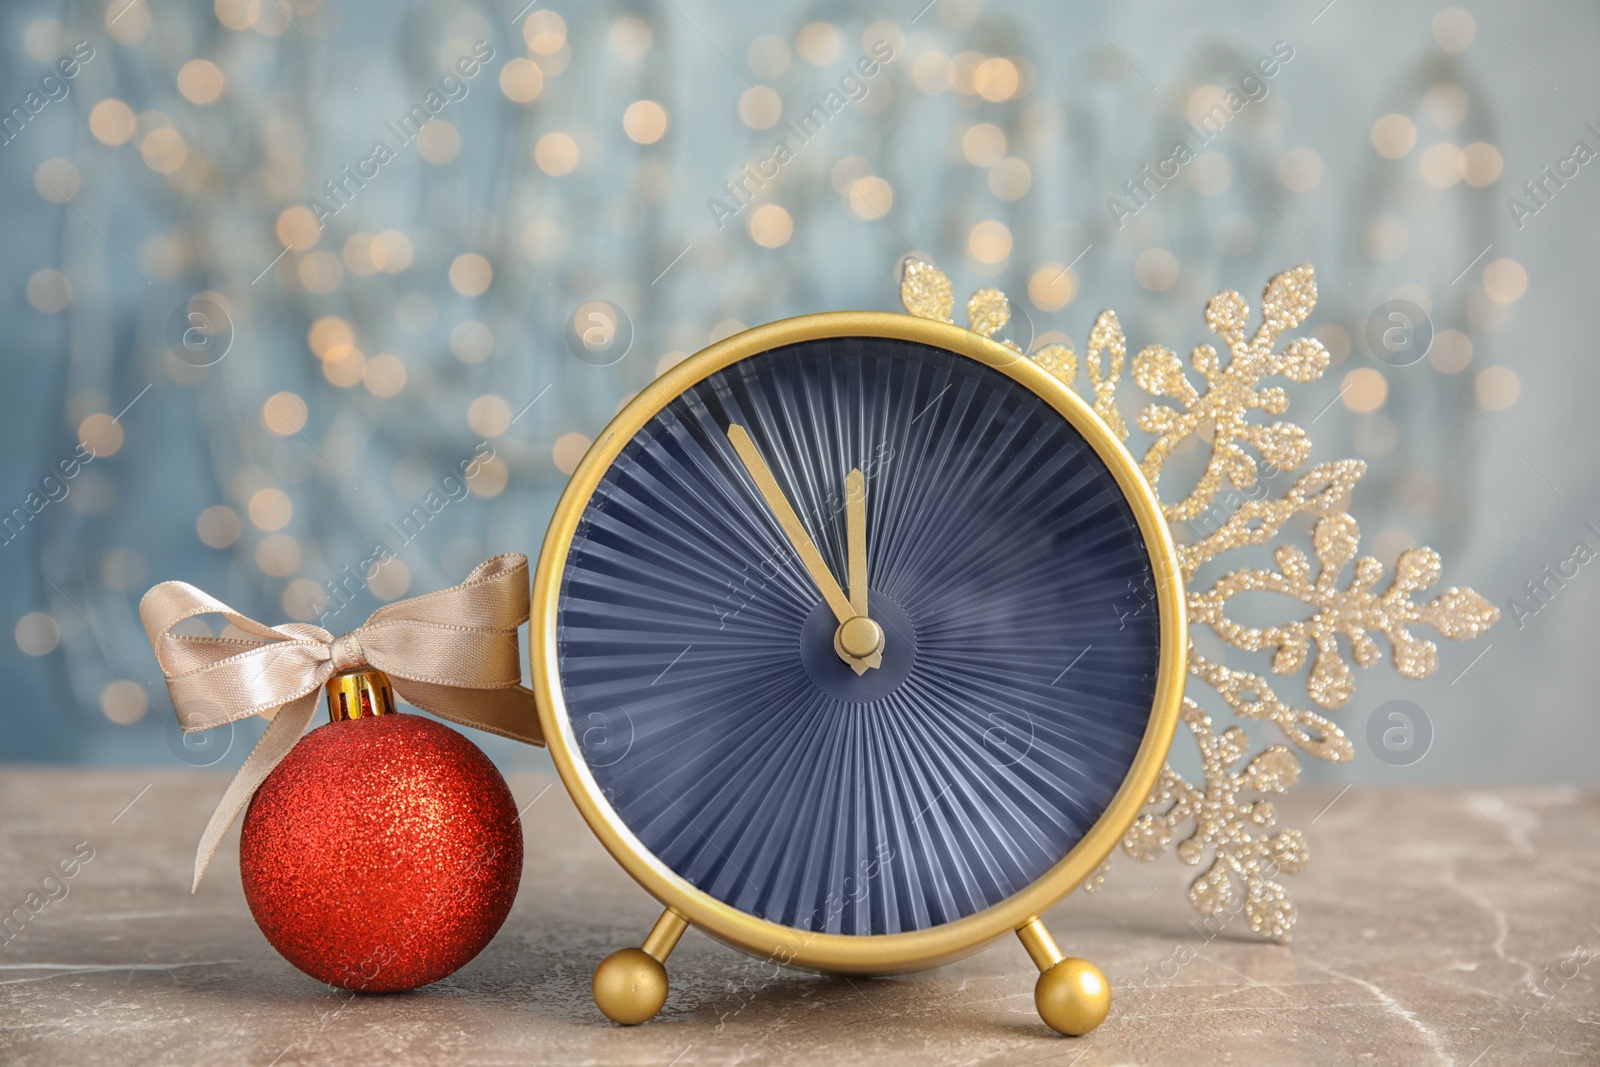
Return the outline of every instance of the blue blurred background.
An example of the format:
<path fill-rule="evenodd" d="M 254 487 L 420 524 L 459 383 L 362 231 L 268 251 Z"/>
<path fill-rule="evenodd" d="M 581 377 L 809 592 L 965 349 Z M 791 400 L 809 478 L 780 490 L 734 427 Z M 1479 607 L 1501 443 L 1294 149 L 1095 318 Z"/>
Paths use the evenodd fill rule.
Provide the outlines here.
<path fill-rule="evenodd" d="M 1445 645 L 1436 677 L 1406 684 L 1387 665 L 1360 672 L 1356 700 L 1336 715 L 1361 754 L 1352 766 L 1306 768 L 1328 781 L 1597 784 L 1596 566 L 1573 559 L 1576 541 L 1600 550 L 1594 447 L 1597 219 L 1600 139 L 1600 10 L 1590 3 L 1138 3 L 965 0 L 741 4 L 302 0 L 21 3 L 0 12 L 0 168 L 5 385 L 0 403 L 0 664 L 0 759 L 230 767 L 242 760 L 261 723 L 183 740 L 135 609 L 151 583 L 181 577 L 265 623 L 324 616 L 330 585 L 361 591 L 321 623 L 343 632 L 385 600 L 442 587 L 498 551 L 537 552 L 556 495 L 587 444 L 628 398 L 680 358 L 749 324 L 839 307 L 897 308 L 897 263 L 917 250 L 950 272 L 959 294 L 995 284 L 1020 308 L 1012 335 L 1025 346 L 1065 334 L 1080 348 L 1099 308 L 1117 308 L 1133 349 L 1159 341 L 1181 352 L 1208 339 L 1200 312 L 1214 290 L 1236 287 L 1255 303 L 1268 276 L 1302 261 L 1317 268 L 1322 299 L 1308 326 L 1336 359 L 1320 383 L 1294 388 L 1290 418 L 1309 426 L 1317 460 L 1359 455 L 1372 467 L 1354 497 L 1366 549 L 1387 563 L 1415 543 L 1443 551 L 1446 583 L 1473 585 L 1506 614 L 1484 641 Z M 1427 757 L 1404 766 L 1371 756 L 1366 726 L 1378 707 L 1410 699 L 1433 734 Z M 542 754 L 478 736 L 504 767 L 542 765 Z M 833 94 L 815 137 L 788 127 Z M 381 541 L 397 555 L 369 576 L 360 573 Z M 1400 324 L 1381 360 L 1368 340 Z M 1179 138 L 1199 153 L 1170 166 Z M 780 136 L 793 158 L 768 163 Z"/>

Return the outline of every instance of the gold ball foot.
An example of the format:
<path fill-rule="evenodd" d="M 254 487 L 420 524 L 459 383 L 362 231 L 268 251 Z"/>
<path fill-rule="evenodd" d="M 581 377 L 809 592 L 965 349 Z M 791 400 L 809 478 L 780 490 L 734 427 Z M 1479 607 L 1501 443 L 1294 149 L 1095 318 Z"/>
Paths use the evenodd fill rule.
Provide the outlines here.
<path fill-rule="evenodd" d="M 593 979 L 592 990 L 595 1003 L 606 1017 L 619 1024 L 635 1025 L 653 1018 L 664 1004 L 668 990 L 668 977 L 662 964 L 640 948 L 625 948 L 612 953 L 599 964 Z"/>
<path fill-rule="evenodd" d="M 1112 1003 L 1109 983 L 1103 972 L 1090 961 L 1071 957 L 1062 959 L 1040 974 L 1035 988 L 1035 1001 L 1039 1016 L 1053 1029 L 1068 1036 L 1080 1036 L 1094 1030 L 1106 1019 Z"/>

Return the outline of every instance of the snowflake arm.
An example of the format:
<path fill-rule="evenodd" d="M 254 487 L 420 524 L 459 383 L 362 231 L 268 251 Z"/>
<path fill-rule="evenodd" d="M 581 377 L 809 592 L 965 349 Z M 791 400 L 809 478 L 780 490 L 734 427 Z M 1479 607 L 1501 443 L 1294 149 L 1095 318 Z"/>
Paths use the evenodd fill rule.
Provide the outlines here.
<path fill-rule="evenodd" d="M 931 263 L 914 256 L 909 256 L 903 262 L 900 292 L 902 303 L 908 313 L 914 316 L 953 323 L 953 287 L 948 277 Z"/>
<path fill-rule="evenodd" d="M 1299 748 L 1316 758 L 1332 762 L 1348 761 L 1355 755 L 1352 742 L 1336 724 L 1318 713 L 1284 704 L 1264 677 L 1251 672 L 1232 669 L 1201 656 L 1191 648 L 1188 661 L 1189 673 L 1214 689 L 1238 718 L 1273 722 Z"/>
<path fill-rule="evenodd" d="M 1250 741 L 1244 730 L 1235 726 L 1216 734 L 1211 721 L 1192 700 L 1185 699 L 1181 716 L 1198 744 L 1205 771 L 1204 787 L 1193 786 L 1168 766 L 1153 790 L 1149 810 L 1139 815 L 1124 840 L 1124 850 L 1132 859 L 1151 860 L 1177 841 L 1176 853 L 1183 863 L 1199 866 L 1209 854 L 1212 863 L 1190 884 L 1189 899 L 1198 912 L 1212 918 L 1243 908 L 1253 931 L 1284 944 L 1289 941 L 1297 913 L 1286 889 L 1274 879 L 1278 873 L 1299 874 L 1310 859 L 1305 837 L 1297 830 L 1269 832 L 1276 820 L 1275 806 L 1263 794 L 1283 794 L 1297 782 L 1300 764 L 1284 746 L 1269 746 L 1235 769 L 1249 751 Z M 1246 889 L 1242 903 L 1235 887 L 1236 880 Z"/>
<path fill-rule="evenodd" d="M 1200 565 L 1232 549 L 1268 543 L 1276 537 L 1286 521 L 1296 514 L 1324 515 L 1345 508 L 1355 485 L 1365 471 L 1365 464 L 1358 460 L 1340 460 L 1314 466 L 1283 497 L 1273 500 L 1248 500 L 1240 503 L 1221 525 L 1199 541 L 1177 547 L 1181 573 L 1186 582 L 1191 582 Z"/>
<path fill-rule="evenodd" d="M 1189 596 L 1190 623 L 1209 626 L 1226 642 L 1244 650 L 1274 650 L 1272 669 L 1279 674 L 1293 673 L 1310 657 L 1314 657 L 1307 684 L 1312 699 L 1323 708 L 1342 708 L 1354 693 L 1353 673 L 1340 652 L 1337 636 L 1348 639 L 1354 664 L 1366 668 L 1382 658 L 1371 632 L 1383 633 L 1392 647 L 1396 668 L 1405 677 L 1424 678 L 1437 667 L 1437 645 L 1414 634 L 1410 628 L 1415 623 L 1429 624 L 1444 636 L 1459 640 L 1477 637 L 1498 619 L 1500 612 L 1478 593 L 1452 587 L 1430 602 L 1417 604 L 1411 596 L 1437 582 L 1441 567 L 1438 554 L 1427 548 L 1411 549 L 1401 556 L 1389 588 L 1381 594 L 1373 591 L 1385 569 L 1374 556 L 1356 557 L 1359 529 L 1354 518 L 1342 512 L 1322 517 L 1312 531 L 1318 567 L 1314 576 L 1310 559 L 1296 546 L 1282 544 L 1275 553 L 1276 569 L 1240 569 L 1219 579 L 1210 590 Z M 1247 627 L 1227 616 L 1227 602 L 1241 593 L 1254 590 L 1290 597 L 1313 609 L 1310 616 L 1278 626 Z M 1350 585 L 1339 587 L 1340 572 L 1354 559 Z"/>
<path fill-rule="evenodd" d="M 1139 414 L 1139 427 L 1155 436 L 1140 465 L 1151 485 L 1158 486 L 1162 468 L 1179 443 L 1205 426 L 1211 427 L 1212 451 L 1202 476 L 1186 496 L 1164 508 L 1169 521 L 1190 520 L 1211 504 L 1225 478 L 1238 489 L 1255 485 L 1259 466 L 1247 446 L 1279 470 L 1295 470 L 1309 457 L 1310 445 L 1302 428 L 1283 421 L 1263 424 L 1248 419 L 1253 410 L 1281 416 L 1288 408 L 1287 394 L 1279 387 L 1260 387 L 1262 379 L 1278 374 L 1298 383 L 1317 380 L 1329 364 L 1328 353 L 1316 339 L 1298 338 L 1280 350 L 1273 347 L 1282 331 L 1298 326 L 1315 306 L 1316 292 L 1312 269 L 1305 264 L 1274 277 L 1264 290 L 1262 323 L 1248 341 L 1245 334 L 1249 306 L 1236 291 L 1217 293 L 1206 306 L 1206 325 L 1225 342 L 1231 355 L 1225 365 L 1214 347 L 1206 343 L 1193 349 L 1190 362 L 1207 386 L 1203 392 L 1193 386 L 1175 352 L 1160 346 L 1145 347 L 1134 360 L 1133 378 L 1144 390 L 1174 403 L 1152 403 Z"/>

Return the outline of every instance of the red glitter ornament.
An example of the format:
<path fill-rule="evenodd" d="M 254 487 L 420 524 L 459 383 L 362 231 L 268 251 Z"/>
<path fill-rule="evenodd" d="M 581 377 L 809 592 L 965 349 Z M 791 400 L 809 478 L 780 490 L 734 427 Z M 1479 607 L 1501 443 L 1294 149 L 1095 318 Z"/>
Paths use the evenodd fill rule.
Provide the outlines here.
<path fill-rule="evenodd" d="M 345 687 L 354 717 L 326 724 L 304 737 L 271 773 L 251 800 L 242 828 L 240 858 L 244 894 L 259 928 L 277 951 L 310 977 L 354 991 L 391 992 L 416 988 L 450 975 L 487 945 L 508 915 L 520 881 L 524 848 L 517 808 L 502 776 L 483 752 L 455 730 L 419 715 L 390 713 L 388 682 L 379 672 L 364 672 Z M 330 686 L 330 704 L 337 700 L 338 678 Z"/>

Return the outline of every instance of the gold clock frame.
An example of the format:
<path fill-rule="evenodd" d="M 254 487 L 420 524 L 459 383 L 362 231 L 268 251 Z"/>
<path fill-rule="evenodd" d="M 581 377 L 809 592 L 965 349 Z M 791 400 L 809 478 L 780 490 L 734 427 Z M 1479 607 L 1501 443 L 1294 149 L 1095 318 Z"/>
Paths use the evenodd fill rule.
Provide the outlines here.
<path fill-rule="evenodd" d="M 1155 493 L 1115 434 L 1073 390 L 1016 350 L 953 324 L 896 313 L 857 311 L 806 315 L 755 327 L 717 342 L 669 370 L 636 396 L 607 426 L 577 466 L 554 512 L 534 576 L 529 638 L 532 679 L 543 733 L 561 779 L 588 825 L 621 866 L 666 909 L 640 948 L 622 949 L 602 962 L 593 980 L 596 1003 L 609 1018 L 622 1023 L 645 1022 L 666 999 L 665 959 L 689 924 L 736 949 L 783 964 L 838 974 L 888 974 L 934 967 L 973 953 L 1015 931 L 1040 971 L 1035 1003 L 1048 1024 L 1063 1033 L 1084 1033 L 1098 1025 L 1109 1009 L 1110 995 L 1105 976 L 1089 962 L 1063 957 L 1039 917 L 1078 886 L 1106 859 L 1143 807 L 1161 771 L 1178 721 L 1185 680 L 1187 640 L 1184 590 L 1170 533 Z M 843 337 L 876 337 L 921 343 L 973 359 L 1007 375 L 1052 406 L 1080 433 L 1110 470 L 1135 514 L 1153 568 L 1160 619 L 1158 677 L 1149 722 L 1128 774 L 1104 813 L 1067 855 L 1022 891 L 972 915 L 928 929 L 881 935 L 820 934 L 757 918 L 717 900 L 679 876 L 645 848 L 611 808 L 578 750 L 558 678 L 557 623 L 561 582 L 576 529 L 595 489 L 627 442 L 684 390 L 736 362 L 794 343 Z"/>

